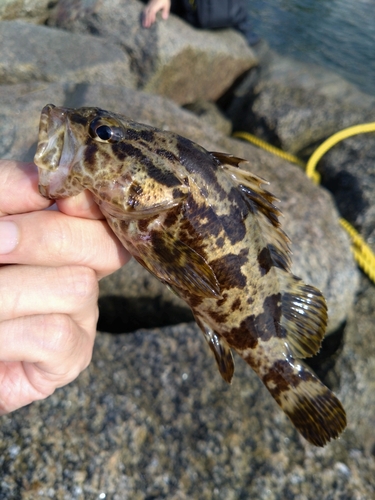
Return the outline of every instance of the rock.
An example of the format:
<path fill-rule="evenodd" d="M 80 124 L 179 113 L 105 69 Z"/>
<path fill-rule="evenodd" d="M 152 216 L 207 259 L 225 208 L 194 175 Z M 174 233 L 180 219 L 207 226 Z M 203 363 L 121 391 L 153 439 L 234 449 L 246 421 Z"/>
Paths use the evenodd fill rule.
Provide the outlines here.
<path fill-rule="evenodd" d="M 0 158 L 13 159 L 24 161 L 32 161 L 36 150 L 40 114 L 42 107 L 48 103 L 64 103 L 70 88 L 75 88 L 74 85 L 64 87 L 59 84 L 49 84 L 45 82 L 30 82 L 30 83 L 7 85 L 0 85 Z"/>
<path fill-rule="evenodd" d="M 2 134 L 0 145 L 0 158 L 11 158 L 26 161 L 32 161 L 35 153 L 38 135 L 38 129 L 41 109 L 48 103 L 63 106 L 77 107 L 85 105 L 92 106 L 97 106 L 130 116 L 132 119 L 161 128 L 179 131 L 198 142 L 202 136 L 202 125 L 200 120 L 190 112 L 181 109 L 173 102 L 162 97 L 140 92 L 127 88 L 109 85 L 73 84 L 66 84 L 39 82 L 32 82 L 15 85 L 0 85 L 0 125 Z M 215 142 L 218 136 L 218 131 L 207 126 L 204 137 L 207 146 Z"/>
<path fill-rule="evenodd" d="M 5 157 L 30 160 L 35 149 L 37 134 L 36 130 L 41 108 L 55 96 L 54 104 L 76 107 L 94 105 L 125 114 L 139 121 L 162 127 L 167 124 L 170 129 L 199 143 L 210 151 L 224 151 L 249 160 L 251 170 L 271 182 L 271 191 L 281 199 L 281 206 L 284 216 L 282 226 L 293 242 L 293 271 L 307 282 L 316 286 L 322 290 L 328 301 L 330 321 L 328 331 L 333 331 L 343 322 L 352 306 L 357 288 L 358 272 L 352 258 L 347 237 L 338 222 L 338 215 L 332 200 L 327 192 L 311 183 L 300 169 L 277 157 L 244 142 L 228 138 L 208 126 L 203 126 L 199 119 L 166 99 L 127 89 L 97 85 L 60 86 L 54 83 L 43 90 L 36 86 L 32 101 L 27 93 L 32 91 L 32 86 L 18 87 L 15 92 L 26 93 L 22 98 L 12 97 L 8 85 L 0 101 L 10 135 L 4 130 L 3 142 L 9 145 Z M 107 302 L 103 297 L 112 296 L 127 298 L 134 306 L 134 293 L 130 292 L 129 283 L 135 280 L 136 271 L 131 266 L 125 266 L 120 272 L 123 277 L 109 277 L 102 281 L 102 304 Z M 176 314 L 186 307 L 161 285 L 153 283 L 152 288 L 160 290 L 162 303 L 172 308 Z M 139 288 L 139 298 L 155 300 L 155 292 L 150 293 L 148 286 Z M 149 326 L 150 317 L 145 324 L 141 307 L 141 316 L 135 320 L 137 326 Z M 160 302 L 154 302 L 155 318 L 160 318 Z M 138 285 L 151 279 L 140 271 Z M 117 328 L 128 331 L 129 326 L 123 324 Z M 26 142 L 27 131 L 32 142 Z M 118 320 L 125 316 L 120 311 Z M 131 310 L 136 314 L 136 310 L 132 305 Z M 119 281 L 125 285 L 119 288 Z M 188 319 L 185 311 L 183 319 Z"/>
<path fill-rule="evenodd" d="M 232 124 L 222 113 L 215 103 L 203 100 L 199 100 L 190 104 L 185 105 L 184 108 L 195 114 L 199 118 L 201 122 L 217 130 L 225 135 L 231 135 L 232 129 Z"/>
<path fill-rule="evenodd" d="M 365 240 L 375 254 L 375 203 L 374 199 L 375 185 L 375 133 L 365 133 L 346 139 L 335 146 L 320 160 L 318 169 L 322 177 L 322 183 L 332 192 L 340 212 L 351 224 L 358 229 Z"/>
<path fill-rule="evenodd" d="M 139 87 L 146 91 L 168 97 L 180 104 L 191 103 L 199 99 L 216 100 L 225 92 L 238 77 L 250 68 L 257 64 L 256 56 L 248 46 L 246 40 L 238 33 L 232 30 L 206 31 L 193 28 L 176 16 L 171 15 L 167 22 L 157 22 L 149 29 L 142 29 L 140 23 L 141 14 L 144 4 L 135 0 L 104 2 L 93 0 L 87 4 L 79 0 L 60 1 L 49 21 L 50 24 L 78 33 L 89 33 L 112 40 L 114 44 L 121 45 L 131 58 L 132 68 L 137 73 Z"/>
<path fill-rule="evenodd" d="M 347 438 L 368 456 L 375 457 L 375 436 L 373 432 L 375 413 L 375 381 L 374 377 L 375 367 L 374 325 L 375 321 L 375 286 L 367 277 L 361 276 L 361 292 L 357 298 L 353 312 L 349 315 L 341 352 L 336 364 L 335 371 L 339 378 L 346 404 L 348 415 L 348 423 Z"/>
<path fill-rule="evenodd" d="M 150 30 L 142 29 L 141 24 L 141 14 L 144 4 L 134 0 L 113 0 L 109 3 L 98 0 L 60 0 L 52 11 L 47 24 L 75 33 L 94 35 L 98 38 L 110 39 L 114 44 L 119 45 L 130 55 L 132 68 L 136 76 L 138 85 L 142 86 L 147 82 L 156 64 L 158 43 L 157 36 L 158 29 L 155 24 Z"/>
<path fill-rule="evenodd" d="M 108 41 L 91 36 L 65 32 L 57 29 L 18 21 L 1 21 L 0 26 L 0 44 L 2 48 L 0 56 L 0 84 L 9 84 L 32 81 L 89 82 L 123 85 L 127 87 L 134 87 L 134 78 L 130 70 L 128 57 L 119 47 Z"/>
<path fill-rule="evenodd" d="M 358 378 L 348 379 L 344 365 L 341 382 L 333 388 L 342 399 L 348 413 L 349 426 L 340 439 L 321 449 L 314 448 L 301 438 L 275 403 L 249 366 L 236 357 L 236 371 L 233 384 L 227 386 L 218 373 L 214 361 L 196 325 L 183 325 L 117 336 L 98 334 L 93 363 L 75 382 L 57 391 L 48 399 L 31 405 L 1 418 L 0 437 L 1 474 L 0 497 L 5 498 L 110 498 L 114 500 L 156 498 L 174 499 L 231 500 L 246 498 L 265 500 L 284 498 L 328 500 L 334 498 L 371 499 L 375 488 L 375 462 L 373 450 L 367 448 L 373 443 L 373 416 L 375 392 L 367 383 L 372 379 L 373 361 L 366 361 L 366 368 L 350 366 L 362 372 Z M 357 353 L 367 359 L 364 346 L 356 341 Z"/>
<path fill-rule="evenodd" d="M 337 75 L 319 67 L 268 54 L 265 67 L 254 81 L 249 81 L 248 93 L 240 86 L 238 95 L 227 106 L 227 114 L 232 119 L 235 130 L 246 130 L 286 151 L 296 154 L 303 154 L 305 149 L 315 145 L 343 128 L 371 120 L 371 109 L 375 103 L 375 98 L 362 94 L 353 86 Z"/>
<path fill-rule="evenodd" d="M 51 2 L 50 0 L 2 0 L 0 6 L 0 20 L 7 20 L 22 19 L 41 24 L 46 21 L 49 16 L 48 9 Z"/>

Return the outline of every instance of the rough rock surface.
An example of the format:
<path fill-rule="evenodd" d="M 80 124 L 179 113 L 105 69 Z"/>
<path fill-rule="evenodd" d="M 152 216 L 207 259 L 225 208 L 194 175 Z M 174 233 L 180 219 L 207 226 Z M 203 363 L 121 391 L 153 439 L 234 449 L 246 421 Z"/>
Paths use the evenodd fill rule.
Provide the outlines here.
<path fill-rule="evenodd" d="M 375 253 L 375 132 L 352 136 L 338 144 L 325 155 L 320 162 L 318 169 L 322 177 L 322 182 L 333 194 L 341 214 L 358 229 L 365 240 Z"/>
<path fill-rule="evenodd" d="M 48 9 L 51 3 L 51 0 L 1 0 L 0 5 L 0 20 L 5 20 L 22 19 L 33 22 L 42 23 L 46 21 L 49 16 L 49 12 Z"/>
<path fill-rule="evenodd" d="M 0 498 L 113 499 L 213 499 L 232 500 L 254 498 L 262 500 L 290 499 L 307 500 L 369 500 L 375 493 L 374 422 L 375 400 L 374 383 L 368 384 L 375 367 L 372 337 L 373 309 L 367 309 L 375 298 L 373 288 L 370 301 L 360 300 L 347 332 L 349 338 L 339 362 L 350 367 L 339 367 L 340 382 L 333 387 L 341 398 L 348 413 L 349 425 L 342 438 L 319 450 L 309 445 L 296 432 L 249 367 L 236 356 L 236 372 L 232 386 L 226 385 L 219 375 L 213 359 L 198 328 L 192 324 L 115 336 L 99 333 L 93 363 L 75 382 L 59 390 L 47 400 L 33 404 L 1 419 L 0 436 Z M 358 325 L 364 343 L 359 342 L 356 330 Z"/>
<path fill-rule="evenodd" d="M 375 104 L 375 98 L 361 93 L 352 85 L 339 76 L 317 66 L 296 61 L 286 58 L 281 58 L 269 51 L 266 64 L 249 79 L 247 93 L 243 86 L 238 89 L 238 94 L 231 102 L 227 109 L 228 116 L 232 119 L 236 130 L 246 130 L 268 141 L 286 151 L 296 154 L 310 148 L 341 129 L 360 123 L 373 120 L 373 108 Z"/>
<path fill-rule="evenodd" d="M 41 80 L 39 81 L 98 82 L 134 87 L 135 81 L 133 76 L 129 69 L 129 60 L 126 54 L 117 46 L 105 40 L 100 40 L 92 36 L 66 33 L 62 30 L 32 24 L 21 21 L 2 21 L 0 25 L 0 83 L 5 84 Z"/>
<path fill-rule="evenodd" d="M 258 63 L 255 55 L 241 35 L 233 30 L 222 30 L 218 32 L 209 32 L 193 28 L 174 15 L 170 16 L 167 23 L 163 22 L 156 23 L 149 29 L 140 28 L 141 12 L 144 4 L 135 0 L 114 0 L 110 2 L 71 0 L 59 2 L 48 23 L 78 33 L 88 33 L 111 40 L 115 43 L 121 45 L 131 58 L 133 71 L 137 74 L 140 89 L 168 97 L 181 104 L 191 103 L 201 98 L 208 100 L 217 100 L 240 75 Z"/>
<path fill-rule="evenodd" d="M 9 85 L 5 90 L 2 98 L 0 92 L 3 113 L 9 117 L 10 123 L 6 120 L 10 139 L 5 129 L 3 140 L 11 149 L 3 152 L 3 156 L 31 160 L 32 145 L 36 140 L 36 129 L 41 108 L 55 96 L 53 104 L 71 106 L 94 105 L 126 114 L 134 119 L 160 127 L 167 123 L 170 129 L 195 141 L 212 151 L 224 151 L 249 160 L 251 170 L 271 182 L 272 192 L 280 198 L 283 214 L 283 226 L 293 243 L 293 271 L 307 282 L 319 287 L 327 298 L 330 318 L 329 331 L 335 330 L 344 321 L 353 302 L 357 283 L 357 271 L 350 252 L 348 239 L 338 223 L 337 213 L 328 193 L 312 184 L 300 169 L 277 157 L 243 142 L 226 137 L 207 126 L 203 126 L 197 117 L 163 98 L 150 96 L 134 90 L 111 87 L 104 85 L 94 85 L 62 86 L 54 84 L 42 90 L 37 87 L 31 95 L 32 87 L 26 86 L 14 89 L 24 96 L 11 99 Z M 102 296 L 118 296 L 125 297 L 134 302 L 134 293 L 128 283 L 134 282 L 137 271 L 133 266 L 126 266 L 121 272 L 122 278 L 110 277 L 102 281 Z M 163 302 L 179 309 L 185 306 L 161 285 L 156 286 L 164 296 Z M 139 288 L 138 296 L 143 298 L 156 296 L 149 293 L 148 286 Z M 151 282 L 142 270 L 137 284 Z M 20 134 L 23 129 L 30 134 L 34 130 L 29 143 Z M 159 304 L 155 302 L 155 314 L 160 316 Z M 26 155 L 21 157 L 21 142 Z M 140 309 L 140 319 L 145 317 Z M 139 308 L 135 307 L 134 316 Z M 147 322 L 141 326 L 148 326 Z"/>

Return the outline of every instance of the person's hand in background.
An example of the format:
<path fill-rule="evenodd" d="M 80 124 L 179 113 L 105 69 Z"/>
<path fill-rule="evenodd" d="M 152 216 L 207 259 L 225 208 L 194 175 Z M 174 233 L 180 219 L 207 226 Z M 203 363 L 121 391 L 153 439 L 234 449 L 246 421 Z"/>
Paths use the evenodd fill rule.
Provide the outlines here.
<path fill-rule="evenodd" d="M 142 17 L 142 26 L 145 28 L 150 28 L 152 24 L 156 21 L 156 16 L 159 11 L 161 11 L 161 16 L 165 21 L 169 16 L 171 5 L 171 0 L 150 0 L 147 5 L 143 10 Z"/>
<path fill-rule="evenodd" d="M 59 210 L 44 210 L 52 203 L 39 194 L 37 169 L 34 165 L 0 159 L 0 414 L 5 414 L 32 402 L 49 396 L 55 389 L 71 382 L 90 363 L 95 336 L 98 311 L 97 306 L 98 280 L 116 270 L 127 262 L 130 256 L 107 226 L 99 209 L 88 192 L 57 202 Z"/>

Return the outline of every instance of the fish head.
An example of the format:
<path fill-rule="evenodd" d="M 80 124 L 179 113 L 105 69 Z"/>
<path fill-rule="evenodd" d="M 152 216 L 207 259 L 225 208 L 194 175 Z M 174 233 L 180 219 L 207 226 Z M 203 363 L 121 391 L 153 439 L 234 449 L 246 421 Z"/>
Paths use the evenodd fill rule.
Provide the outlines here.
<path fill-rule="evenodd" d="M 39 171 L 39 189 L 42 195 L 50 199 L 54 199 L 77 195 L 85 189 L 89 189 L 93 194 L 101 209 L 121 218 L 138 218 L 154 215 L 160 210 L 164 210 L 175 206 L 187 194 L 186 172 L 182 170 L 178 157 L 173 153 L 174 137 L 165 132 L 129 120 L 123 116 L 93 107 L 86 107 L 75 109 L 59 107 L 49 104 L 44 107 L 41 114 L 38 145 L 34 159 Z M 163 157 L 159 151 L 165 152 Z"/>
<path fill-rule="evenodd" d="M 90 148 L 91 142 L 102 142 L 106 144 L 116 142 L 123 137 L 123 128 L 120 122 L 108 113 L 97 108 L 81 108 L 77 110 L 48 104 L 42 109 L 39 130 L 39 139 L 34 161 L 38 168 L 39 174 L 39 189 L 42 195 L 50 199 L 67 197 L 76 195 L 87 187 L 87 180 L 84 175 L 85 155 Z"/>

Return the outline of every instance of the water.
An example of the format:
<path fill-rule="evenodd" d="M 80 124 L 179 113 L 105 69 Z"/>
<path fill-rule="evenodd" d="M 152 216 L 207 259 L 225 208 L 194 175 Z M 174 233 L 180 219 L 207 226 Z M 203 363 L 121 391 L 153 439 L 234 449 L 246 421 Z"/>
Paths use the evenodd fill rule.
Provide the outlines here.
<path fill-rule="evenodd" d="M 349 81 L 355 84 L 363 91 L 369 94 L 375 95 L 375 0 L 247 0 L 254 29 L 258 35 L 267 40 L 270 46 L 282 54 L 293 56 L 298 59 L 323 65 L 340 74 Z"/>

